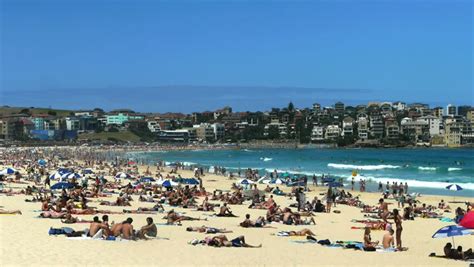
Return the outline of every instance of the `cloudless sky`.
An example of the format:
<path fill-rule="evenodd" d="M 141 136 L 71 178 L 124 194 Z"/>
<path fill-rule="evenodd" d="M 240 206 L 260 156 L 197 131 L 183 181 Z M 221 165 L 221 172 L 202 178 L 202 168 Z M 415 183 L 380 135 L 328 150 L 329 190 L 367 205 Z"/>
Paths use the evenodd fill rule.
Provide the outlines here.
<path fill-rule="evenodd" d="M 148 1 L 144 0 L 114 1 L 65 0 L 51 1 L 0 0 L 0 52 L 0 104 L 7 105 L 64 108 L 130 108 L 140 111 L 177 111 L 188 112 L 212 109 L 228 105 L 237 110 L 264 110 L 274 106 L 283 106 L 292 100 L 297 107 L 309 106 L 315 101 L 329 106 L 338 100 L 351 104 L 385 100 L 391 101 L 422 102 L 434 105 L 459 104 L 473 104 L 473 1 L 441 0 L 427 1 L 409 0 L 375 1 L 184 1 Z"/>

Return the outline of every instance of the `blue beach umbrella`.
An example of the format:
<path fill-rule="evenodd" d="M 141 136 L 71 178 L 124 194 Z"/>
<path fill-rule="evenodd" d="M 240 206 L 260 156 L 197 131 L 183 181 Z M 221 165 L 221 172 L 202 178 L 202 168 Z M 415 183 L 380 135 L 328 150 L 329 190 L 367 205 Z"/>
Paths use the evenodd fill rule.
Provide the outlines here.
<path fill-rule="evenodd" d="M 198 185 L 199 183 L 200 182 L 196 179 L 192 178 L 188 179 L 186 179 L 185 183 L 191 185 Z"/>
<path fill-rule="evenodd" d="M 449 225 L 451 226 L 446 226 L 440 229 L 434 234 L 433 234 L 432 238 L 443 238 L 452 237 L 453 243 L 453 247 L 455 247 L 454 240 L 454 236 L 472 235 L 473 232 L 469 229 L 456 225 Z"/>
<path fill-rule="evenodd" d="M 141 179 L 140 177 L 140 182 L 144 183 L 147 182 L 155 182 L 156 180 L 154 178 L 150 177 L 142 177 Z"/>
<path fill-rule="evenodd" d="M 16 169 L 9 167 L 5 169 L 1 171 L 0 170 L 0 175 L 8 175 L 16 173 L 17 171 Z"/>
<path fill-rule="evenodd" d="M 50 178 L 48 179 L 52 180 L 61 179 L 62 176 L 63 175 L 58 172 L 56 172 L 48 177 Z"/>
<path fill-rule="evenodd" d="M 250 180 L 246 179 L 243 179 L 239 181 L 239 184 L 246 185 L 253 184 L 254 182 Z"/>
<path fill-rule="evenodd" d="M 51 187 L 52 190 L 63 189 L 69 189 L 74 188 L 74 185 L 72 183 L 60 182 L 58 183 L 57 183 L 52 186 Z"/>
<path fill-rule="evenodd" d="M 93 174 L 93 173 L 92 169 L 85 169 L 81 172 L 84 174 Z"/>
<path fill-rule="evenodd" d="M 163 187 L 168 187 L 166 188 L 172 187 L 177 185 L 178 184 L 170 180 L 167 180 L 165 181 L 161 184 Z"/>
<path fill-rule="evenodd" d="M 341 187 L 345 186 L 341 183 L 337 182 L 331 182 L 327 183 L 327 186 L 332 187 Z"/>
<path fill-rule="evenodd" d="M 75 179 L 73 178 L 78 179 L 82 177 L 80 174 L 76 173 L 65 173 L 67 174 L 63 174 L 61 177 L 62 180 Z"/>
<path fill-rule="evenodd" d="M 70 173 L 71 171 L 69 169 L 65 168 L 60 168 L 56 171 L 62 175 L 67 174 L 65 173 Z"/>
<path fill-rule="evenodd" d="M 43 159 L 39 159 L 41 160 L 38 160 L 38 164 L 42 166 L 46 165 L 47 161 Z"/>
<path fill-rule="evenodd" d="M 451 191 L 460 191 L 464 189 L 460 186 L 456 184 L 452 184 L 448 186 L 445 188 Z"/>
<path fill-rule="evenodd" d="M 322 179 L 322 182 L 325 183 L 330 183 L 335 182 L 335 178 L 330 177 L 326 177 Z"/>

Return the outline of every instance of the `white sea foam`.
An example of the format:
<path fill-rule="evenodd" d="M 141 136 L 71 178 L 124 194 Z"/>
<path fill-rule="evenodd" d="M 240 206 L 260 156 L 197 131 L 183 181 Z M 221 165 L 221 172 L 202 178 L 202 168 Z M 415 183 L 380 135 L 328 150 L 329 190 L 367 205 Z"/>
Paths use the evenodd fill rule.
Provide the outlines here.
<path fill-rule="evenodd" d="M 448 168 L 448 171 L 460 171 L 463 169 L 461 168 L 452 167 Z"/>
<path fill-rule="evenodd" d="M 358 165 L 342 164 L 330 163 L 326 166 L 337 169 L 342 169 L 361 170 L 372 170 L 391 169 L 395 169 L 400 168 L 400 166 L 392 165 Z"/>
<path fill-rule="evenodd" d="M 272 158 L 263 157 L 259 159 L 266 162 L 268 161 L 272 161 L 274 159 Z"/>
<path fill-rule="evenodd" d="M 354 177 L 354 181 L 358 181 L 362 179 L 379 183 L 380 181 L 385 185 L 388 181 L 391 185 L 392 182 L 403 183 L 407 183 L 409 187 L 433 188 L 439 189 L 443 189 L 454 183 L 444 182 L 436 182 L 413 180 L 393 178 L 384 177 L 380 177 L 364 176 L 358 175 Z M 474 190 L 474 183 L 456 183 L 464 189 Z M 352 180 L 352 175 L 347 178 L 348 181 Z"/>
<path fill-rule="evenodd" d="M 436 171 L 437 169 L 437 167 L 427 167 L 419 166 L 418 169 L 424 171 Z"/>

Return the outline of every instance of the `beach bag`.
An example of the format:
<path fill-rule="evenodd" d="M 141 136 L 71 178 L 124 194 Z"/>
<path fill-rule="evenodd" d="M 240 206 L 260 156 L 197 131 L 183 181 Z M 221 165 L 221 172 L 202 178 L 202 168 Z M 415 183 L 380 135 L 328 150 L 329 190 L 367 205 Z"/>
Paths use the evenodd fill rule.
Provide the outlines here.
<path fill-rule="evenodd" d="M 331 243 L 329 239 L 324 239 L 326 240 L 319 240 L 317 243 L 321 245 L 330 245 Z"/>
<path fill-rule="evenodd" d="M 49 235 L 60 235 L 65 234 L 65 231 L 63 229 L 53 228 L 51 227 L 49 230 Z"/>

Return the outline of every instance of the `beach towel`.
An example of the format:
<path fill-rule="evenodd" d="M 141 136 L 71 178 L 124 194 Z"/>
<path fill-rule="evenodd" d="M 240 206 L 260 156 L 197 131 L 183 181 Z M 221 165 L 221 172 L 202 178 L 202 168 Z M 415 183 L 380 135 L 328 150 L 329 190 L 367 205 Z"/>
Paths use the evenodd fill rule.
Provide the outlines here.
<path fill-rule="evenodd" d="M 309 243 L 312 244 L 316 244 L 317 242 L 318 241 L 310 240 L 291 240 L 289 241 L 294 243 L 301 244 L 305 244 Z"/>
<path fill-rule="evenodd" d="M 445 217 L 441 217 L 443 218 L 439 218 L 440 221 L 450 223 L 450 222 L 454 222 L 454 219 Z"/>

